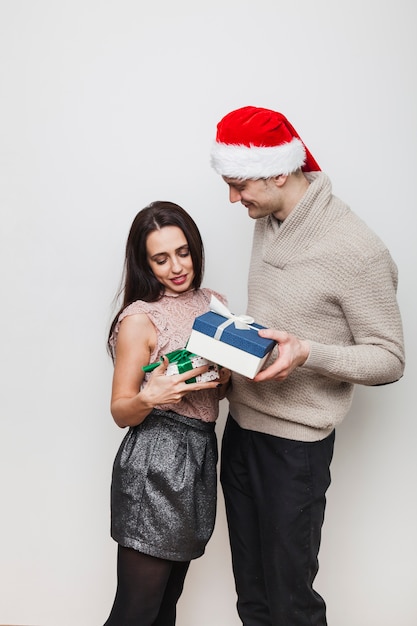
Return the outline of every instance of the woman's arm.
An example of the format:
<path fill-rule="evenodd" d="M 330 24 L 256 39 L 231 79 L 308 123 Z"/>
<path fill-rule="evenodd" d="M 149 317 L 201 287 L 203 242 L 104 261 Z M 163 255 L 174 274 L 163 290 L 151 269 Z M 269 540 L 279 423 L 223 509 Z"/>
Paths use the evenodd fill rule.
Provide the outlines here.
<path fill-rule="evenodd" d="M 121 322 L 116 346 L 115 365 L 113 380 L 111 400 L 111 413 L 117 425 L 123 428 L 140 424 L 156 405 L 171 404 L 178 403 L 186 394 L 196 390 L 217 388 L 218 381 L 188 384 L 184 381 L 191 376 L 189 372 L 171 376 L 164 376 L 168 363 L 168 359 L 164 358 L 163 363 L 154 370 L 143 389 L 140 388 L 144 377 L 142 366 L 149 364 L 150 356 L 155 348 L 157 339 L 156 330 L 146 314 L 137 314 L 125 317 Z M 194 370 L 192 375 L 196 376 L 208 370 L 208 366 L 203 366 Z"/>
<path fill-rule="evenodd" d="M 148 364 L 151 352 L 156 344 L 156 331 L 146 314 L 137 314 L 125 317 L 121 322 L 117 339 L 111 399 L 111 412 L 115 421 L 120 427 L 124 427 L 139 424 L 153 408 L 147 404 L 146 399 L 140 389 L 144 376 L 142 366 Z"/>

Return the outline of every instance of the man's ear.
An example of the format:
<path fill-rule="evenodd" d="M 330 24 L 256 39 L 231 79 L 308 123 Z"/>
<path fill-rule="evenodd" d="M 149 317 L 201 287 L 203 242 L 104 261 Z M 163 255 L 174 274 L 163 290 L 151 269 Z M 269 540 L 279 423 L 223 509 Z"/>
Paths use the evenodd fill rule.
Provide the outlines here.
<path fill-rule="evenodd" d="M 282 187 L 285 183 L 288 177 L 288 175 L 281 174 L 281 175 L 274 176 L 273 179 L 277 187 Z"/>

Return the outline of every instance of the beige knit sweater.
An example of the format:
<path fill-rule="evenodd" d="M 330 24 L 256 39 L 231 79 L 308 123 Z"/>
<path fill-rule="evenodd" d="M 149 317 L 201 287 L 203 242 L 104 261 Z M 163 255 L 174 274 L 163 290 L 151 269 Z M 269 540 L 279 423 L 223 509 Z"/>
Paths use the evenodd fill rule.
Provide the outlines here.
<path fill-rule="evenodd" d="M 354 384 L 377 385 L 393 382 L 402 376 L 404 368 L 404 351 L 402 325 L 396 298 L 397 268 L 384 244 L 345 204 L 333 195 L 329 178 L 323 172 L 309 175 L 310 185 L 304 197 L 280 226 L 273 216 L 258 219 L 255 226 L 249 281 L 248 312 L 261 325 L 286 331 L 310 342 L 311 351 L 306 363 L 294 371 L 286 381 L 255 383 L 237 374 L 233 374 L 233 385 L 228 395 L 231 413 L 241 427 L 295 440 L 312 441 L 326 437 L 345 416 L 351 404 Z"/>

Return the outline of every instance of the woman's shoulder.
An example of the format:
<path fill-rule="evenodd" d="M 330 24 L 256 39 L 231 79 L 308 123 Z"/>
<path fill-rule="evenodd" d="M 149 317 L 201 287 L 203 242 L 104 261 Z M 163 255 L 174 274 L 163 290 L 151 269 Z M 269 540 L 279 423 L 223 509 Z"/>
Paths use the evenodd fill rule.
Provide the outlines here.
<path fill-rule="evenodd" d="M 208 300 L 210 300 L 211 296 L 212 295 L 219 299 L 223 304 L 227 305 L 227 299 L 225 295 L 218 292 L 210 288 L 206 287 L 202 287 L 199 291 L 203 293 Z"/>
<path fill-rule="evenodd" d="M 148 303 L 142 300 L 138 300 L 128 305 L 123 309 L 119 315 L 115 326 L 113 332 L 113 339 L 116 337 L 119 331 L 121 323 L 125 318 L 137 315 L 143 314 L 148 315 L 152 311 L 152 307 L 153 303 Z"/>
<path fill-rule="evenodd" d="M 203 301 L 209 305 L 212 295 L 219 299 L 223 304 L 227 305 L 227 300 L 226 296 L 208 287 L 201 287 L 200 289 L 180 295 L 176 297 L 162 296 L 162 298 L 153 302 L 147 302 L 138 300 L 126 306 L 120 314 L 118 320 L 118 326 L 125 317 L 140 314 L 145 314 L 152 318 L 171 314 L 173 309 L 175 310 L 184 306 L 187 307 L 187 303 L 191 302 L 196 298 L 199 302 Z"/>
<path fill-rule="evenodd" d="M 125 317 L 143 313 L 148 313 L 153 307 L 155 303 L 149 303 L 141 300 L 137 300 L 125 307 L 119 316 L 119 322 L 123 320 Z"/>
<path fill-rule="evenodd" d="M 149 311 L 149 304 L 143 301 L 139 300 L 128 305 L 123 309 L 119 315 L 109 340 L 109 344 L 111 348 L 113 355 L 115 354 L 115 348 L 121 325 L 122 321 L 126 318 L 132 316 L 143 314 L 147 314 Z M 143 319 L 142 322 L 143 325 Z"/>

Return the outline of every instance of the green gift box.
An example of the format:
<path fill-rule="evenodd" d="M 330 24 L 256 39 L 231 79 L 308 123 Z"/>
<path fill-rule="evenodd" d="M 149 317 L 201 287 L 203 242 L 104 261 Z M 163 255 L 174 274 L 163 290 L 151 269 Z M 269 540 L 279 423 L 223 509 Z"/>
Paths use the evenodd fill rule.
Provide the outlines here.
<path fill-rule="evenodd" d="M 209 365 L 208 371 L 204 373 L 186 380 L 186 383 L 203 382 L 207 382 L 215 380 L 219 378 L 218 371 L 218 366 L 214 363 L 200 356 L 185 349 L 181 349 L 165 354 L 169 362 L 165 375 L 171 375 L 180 374 L 194 369 L 204 365 Z M 158 361 L 142 367 L 142 370 L 146 372 L 151 372 L 162 363 L 162 358 Z"/>

